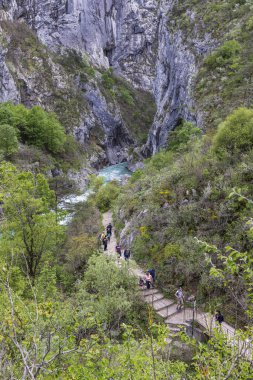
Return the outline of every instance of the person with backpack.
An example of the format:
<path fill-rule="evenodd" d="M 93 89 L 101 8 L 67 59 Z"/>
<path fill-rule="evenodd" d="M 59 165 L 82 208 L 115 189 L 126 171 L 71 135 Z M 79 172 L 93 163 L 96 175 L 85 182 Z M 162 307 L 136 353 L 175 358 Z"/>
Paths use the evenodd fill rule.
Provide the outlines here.
<path fill-rule="evenodd" d="M 124 252 L 124 259 L 127 260 L 131 257 L 130 256 L 131 253 L 129 249 L 125 249 Z"/>
<path fill-rule="evenodd" d="M 103 247 L 104 247 L 104 251 L 108 250 L 107 249 L 107 245 L 108 241 L 106 236 L 105 236 L 102 241 Z"/>
<path fill-rule="evenodd" d="M 224 318 L 220 311 L 221 310 L 217 310 L 215 313 L 215 319 L 217 323 L 218 321 L 219 325 L 221 325 L 221 324 L 224 320 Z"/>
<path fill-rule="evenodd" d="M 106 237 L 107 237 L 108 242 L 110 242 L 111 234 L 111 232 L 107 231 Z"/>
<path fill-rule="evenodd" d="M 184 303 L 184 296 L 182 288 L 181 287 L 176 291 L 175 295 L 177 299 L 177 310 L 180 311 Z"/>
<path fill-rule="evenodd" d="M 118 243 L 115 248 L 116 253 L 118 254 L 118 258 L 122 257 L 121 256 L 121 247 Z"/>
<path fill-rule="evenodd" d="M 148 272 L 151 274 L 152 278 L 152 284 L 154 287 L 154 284 L 156 276 L 155 269 L 151 268 L 153 269 L 149 269 Z"/>
<path fill-rule="evenodd" d="M 109 223 L 106 228 L 107 233 L 110 233 L 111 236 L 112 233 L 112 227 L 111 223 Z"/>

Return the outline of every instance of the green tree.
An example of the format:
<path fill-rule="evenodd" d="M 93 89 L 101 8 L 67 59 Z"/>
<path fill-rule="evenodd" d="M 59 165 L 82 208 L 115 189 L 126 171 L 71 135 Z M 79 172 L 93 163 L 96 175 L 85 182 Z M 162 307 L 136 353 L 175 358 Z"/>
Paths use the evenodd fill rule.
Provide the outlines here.
<path fill-rule="evenodd" d="M 66 138 L 64 130 L 59 121 L 54 113 L 49 113 L 45 111 L 39 106 L 35 106 L 30 109 L 25 108 L 22 104 L 14 105 L 11 103 L 4 103 L 0 105 L 0 124 L 7 124 L 15 128 L 17 134 L 23 143 L 27 143 L 38 147 L 47 149 L 50 153 L 58 153 L 63 151 Z"/>
<path fill-rule="evenodd" d="M 36 277 L 43 257 L 49 255 L 53 255 L 60 238 L 62 229 L 57 223 L 55 215 L 51 210 L 55 201 L 53 192 L 49 189 L 48 184 L 44 176 L 40 174 L 36 175 L 29 172 L 18 172 L 14 166 L 10 164 L 4 163 L 0 166 L 0 189 L 2 196 L 4 216 L 4 221 L 2 225 L 2 238 L 0 241 L 2 252 L 16 252 L 19 264 L 24 271 L 28 273 L 34 283 Z"/>
<path fill-rule="evenodd" d="M 61 151 L 63 147 L 65 140 L 65 135 L 62 127 L 56 118 L 54 114 L 49 114 L 45 112 L 42 108 L 38 106 L 34 106 L 30 111 L 28 115 L 27 122 L 24 133 L 25 135 L 25 139 L 28 143 L 36 146 L 40 148 L 46 147 L 50 151 L 54 153 Z"/>
<path fill-rule="evenodd" d="M 14 153 L 18 150 L 18 141 L 17 134 L 15 128 L 7 124 L 1 124 L 0 127 L 0 151 L 3 151 L 4 155 L 7 157 Z"/>
<path fill-rule="evenodd" d="M 93 256 L 89 259 L 88 268 L 84 275 L 84 282 L 81 287 L 80 297 L 88 299 L 87 292 L 90 294 L 90 300 L 97 301 L 94 303 L 90 303 L 94 313 L 98 315 L 98 319 L 103 322 L 106 322 L 108 331 L 109 331 L 113 328 L 119 328 L 120 324 L 126 316 L 131 314 L 131 309 L 134 303 L 136 288 L 135 283 L 129 275 L 126 268 L 119 269 L 115 264 L 114 260 L 103 255 Z M 85 289 L 85 294 L 82 293 L 82 289 Z"/>
<path fill-rule="evenodd" d="M 63 128 L 59 122 L 55 114 L 51 113 L 49 113 L 46 118 L 44 129 L 44 145 L 48 151 L 52 152 L 53 153 L 58 153 L 62 151 L 66 140 L 66 136 Z"/>

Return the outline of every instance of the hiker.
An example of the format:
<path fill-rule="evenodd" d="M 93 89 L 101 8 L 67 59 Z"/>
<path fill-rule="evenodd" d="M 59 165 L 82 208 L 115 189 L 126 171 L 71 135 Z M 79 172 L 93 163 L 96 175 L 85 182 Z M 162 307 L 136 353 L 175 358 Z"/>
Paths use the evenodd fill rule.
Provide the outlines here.
<path fill-rule="evenodd" d="M 124 252 L 124 259 L 127 260 L 131 257 L 130 256 L 131 253 L 129 249 L 125 249 Z"/>
<path fill-rule="evenodd" d="M 107 245 L 108 241 L 106 236 L 105 236 L 102 241 L 102 243 L 104 247 L 104 251 L 108 250 L 107 249 Z"/>
<path fill-rule="evenodd" d="M 221 310 L 217 310 L 215 313 L 215 319 L 221 326 L 221 324 L 224 320 L 224 318 L 220 311 Z"/>
<path fill-rule="evenodd" d="M 102 232 L 100 236 L 101 243 L 102 241 L 103 243 L 103 240 L 106 236 L 105 232 Z"/>
<path fill-rule="evenodd" d="M 155 273 L 155 269 L 151 268 L 153 269 L 149 269 L 148 272 L 151 274 L 152 278 L 152 285 L 154 285 L 156 274 Z"/>
<path fill-rule="evenodd" d="M 117 252 L 119 259 L 121 256 L 121 247 L 118 243 L 115 248 L 116 254 Z"/>
<path fill-rule="evenodd" d="M 111 234 L 111 232 L 107 231 L 106 237 L 107 237 L 108 242 L 110 242 Z"/>
<path fill-rule="evenodd" d="M 107 234 L 109 232 L 111 236 L 112 232 L 112 227 L 111 223 L 109 223 L 106 228 Z"/>
<path fill-rule="evenodd" d="M 182 288 L 181 287 L 176 291 L 175 295 L 177 299 L 177 310 L 180 311 L 183 305 L 184 301 L 184 296 Z"/>
<path fill-rule="evenodd" d="M 149 290 L 152 282 L 152 278 L 151 274 L 147 271 L 145 277 L 147 290 L 148 288 Z"/>

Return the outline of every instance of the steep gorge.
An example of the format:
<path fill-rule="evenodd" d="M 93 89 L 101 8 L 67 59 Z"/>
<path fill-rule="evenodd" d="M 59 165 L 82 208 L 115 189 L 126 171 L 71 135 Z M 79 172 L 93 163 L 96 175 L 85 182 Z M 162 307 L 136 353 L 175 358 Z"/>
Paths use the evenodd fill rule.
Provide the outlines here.
<path fill-rule="evenodd" d="M 210 93 L 203 93 L 206 78 L 222 91 L 225 87 L 231 73 L 223 67 L 220 71 L 221 75 L 205 65 L 206 57 L 226 40 L 240 39 L 239 31 L 245 29 L 250 18 L 250 1 L 230 1 L 224 4 L 218 0 L 211 2 L 207 0 L 201 2 L 176 0 L 133 0 L 126 2 L 122 0 L 55 0 L 51 1 L 29 0 L 14 0 L 0 2 L 1 12 L 1 26 L 1 59 L 2 75 L 0 80 L 2 101 L 24 102 L 28 105 L 39 103 L 53 109 L 60 115 L 65 112 L 65 126 L 83 144 L 94 141 L 99 153 L 99 160 L 115 163 L 128 159 L 133 149 L 142 145 L 147 137 L 147 142 L 142 148 L 142 155 L 147 156 L 156 152 L 167 144 L 168 133 L 184 120 L 194 122 L 200 128 L 216 127 L 221 117 L 228 116 L 230 97 L 219 97 L 219 102 L 215 99 L 216 89 L 212 100 L 218 109 L 217 116 L 210 121 L 207 117 Z M 12 46 L 13 34 L 10 30 L 16 28 L 19 36 L 21 25 L 25 22 L 38 37 L 39 48 L 24 49 L 25 58 L 20 56 L 21 46 Z M 85 58 L 87 66 L 81 76 L 80 71 L 69 59 L 67 71 L 59 57 L 65 57 L 70 51 Z M 23 65 L 23 60 L 27 60 L 27 52 L 34 63 Z M 116 78 L 123 78 L 118 90 L 115 91 Z M 253 96 L 249 90 L 245 96 L 248 103 Z M 109 82 L 104 80 L 103 72 L 109 75 Z M 154 116 L 154 104 L 152 98 L 154 98 L 157 111 Z M 142 116 L 151 108 L 149 117 Z M 16 60 L 9 57 L 15 51 Z M 232 106 L 241 104 L 238 98 Z M 124 104 L 122 108 L 119 102 L 120 97 Z M 29 41 L 24 40 L 24 45 L 29 45 Z M 232 92 L 236 85 L 236 81 L 232 86 Z M 136 138 L 136 134 L 141 135 L 140 139 Z M 249 35 L 251 30 L 249 25 L 248 30 Z M 52 82 L 46 86 L 46 81 Z"/>

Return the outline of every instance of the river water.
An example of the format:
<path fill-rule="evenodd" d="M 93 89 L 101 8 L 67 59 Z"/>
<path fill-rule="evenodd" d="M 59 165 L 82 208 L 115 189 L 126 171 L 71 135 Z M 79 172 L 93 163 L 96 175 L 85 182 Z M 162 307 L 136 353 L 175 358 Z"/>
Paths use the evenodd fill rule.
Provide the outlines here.
<path fill-rule="evenodd" d="M 91 194 L 91 190 L 87 189 L 84 193 L 78 195 L 74 194 L 68 196 L 63 198 L 61 202 L 58 205 L 59 209 L 68 211 L 68 213 L 64 219 L 59 223 L 62 225 L 66 225 L 70 222 L 74 215 L 73 209 L 75 205 L 81 202 L 85 202 L 90 194 Z M 128 170 L 126 162 L 118 164 L 109 166 L 102 169 L 98 172 L 98 176 L 103 177 L 106 183 L 115 180 L 122 182 L 127 178 L 131 176 L 132 173 Z"/>

